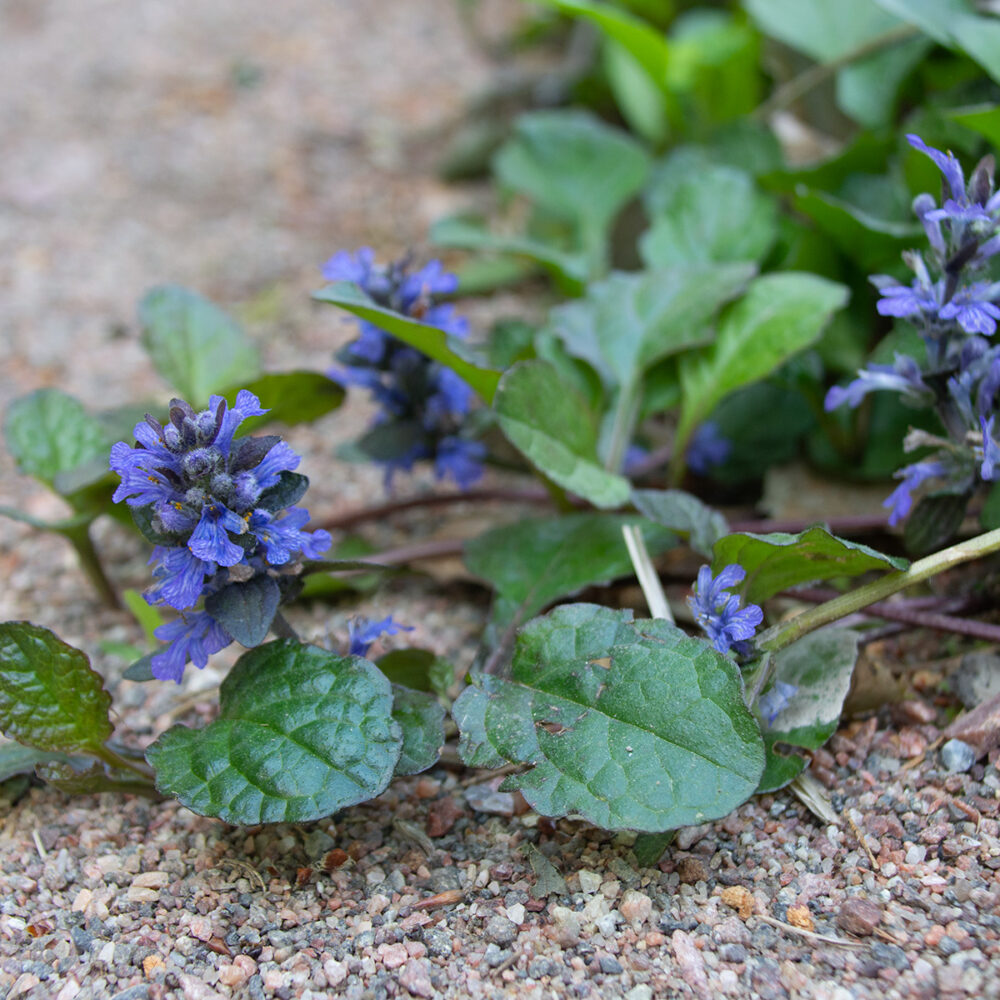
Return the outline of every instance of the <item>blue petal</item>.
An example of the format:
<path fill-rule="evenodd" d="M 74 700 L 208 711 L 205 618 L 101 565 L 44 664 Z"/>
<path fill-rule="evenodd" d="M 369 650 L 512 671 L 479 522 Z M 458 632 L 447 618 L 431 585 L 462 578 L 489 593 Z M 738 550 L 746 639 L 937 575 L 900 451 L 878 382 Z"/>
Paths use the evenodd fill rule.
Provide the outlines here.
<path fill-rule="evenodd" d="M 228 530 L 242 535 L 247 529 L 246 521 L 221 504 L 210 504 L 205 506 L 198 524 L 192 533 L 188 542 L 188 546 L 191 552 L 200 559 L 215 562 L 223 566 L 233 566 L 240 562 L 245 551 L 228 537 Z"/>
<path fill-rule="evenodd" d="M 162 680 L 172 680 L 180 684 L 187 661 L 193 662 L 200 670 L 206 666 L 208 657 L 232 643 L 232 638 L 218 622 L 205 612 L 199 612 L 158 627 L 153 631 L 157 637 L 170 643 L 168 647 L 151 658 L 151 668 L 155 677 Z"/>

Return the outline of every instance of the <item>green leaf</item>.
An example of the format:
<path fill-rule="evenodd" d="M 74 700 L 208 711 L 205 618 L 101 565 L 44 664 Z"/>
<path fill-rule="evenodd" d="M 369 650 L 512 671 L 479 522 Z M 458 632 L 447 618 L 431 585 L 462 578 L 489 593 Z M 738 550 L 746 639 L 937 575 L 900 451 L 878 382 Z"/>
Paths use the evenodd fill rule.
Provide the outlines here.
<path fill-rule="evenodd" d="M 649 157 L 640 145 L 625 133 L 604 124 L 587 112 L 574 111 L 541 111 L 521 115 L 516 122 L 514 136 L 498 152 L 494 160 L 494 171 L 500 184 L 526 195 L 544 209 L 573 223 L 593 274 L 604 269 L 606 231 L 617 214 L 643 185 L 649 168 Z"/>
<path fill-rule="evenodd" d="M 143 344 L 159 374 L 196 409 L 207 404 L 211 394 L 218 393 L 220 387 L 246 383 L 257 378 L 260 372 L 259 354 L 237 323 L 221 309 L 195 292 L 179 286 L 166 285 L 152 289 L 144 296 L 139 308 Z"/>
<path fill-rule="evenodd" d="M 441 329 L 419 322 L 377 305 L 357 285 L 347 282 L 336 282 L 313 293 L 313 299 L 335 305 L 372 324 L 454 371 L 460 377 L 487 403 L 492 401 L 500 373 L 473 364 L 462 355 L 463 345 Z"/>
<path fill-rule="evenodd" d="M 720 306 L 740 293 L 755 273 L 752 264 L 740 264 L 679 266 L 657 271 L 612 274 L 605 280 L 589 285 L 585 299 L 570 302 L 551 311 L 548 327 L 572 356 L 585 360 L 597 371 L 608 390 L 633 384 L 657 361 L 712 341 L 712 332 L 707 325 Z"/>
<path fill-rule="evenodd" d="M 37 390 L 12 402 L 7 409 L 3 428 L 7 446 L 21 471 L 53 486 L 55 477 L 98 457 L 103 457 L 107 466 L 109 445 L 98 421 L 89 415 L 78 400 L 56 389 Z"/>
<path fill-rule="evenodd" d="M 725 312 L 719 324 L 715 342 L 704 350 L 686 354 L 679 360 L 683 400 L 679 425 L 675 437 L 676 462 L 681 462 L 691 434 L 725 396 L 739 388 L 762 379 L 793 355 L 815 342 L 835 311 L 846 303 L 849 291 L 842 285 L 807 273 L 784 272 L 755 279 L 746 295 Z"/>
<path fill-rule="evenodd" d="M 642 868 L 652 867 L 657 864 L 667 849 L 673 842 L 676 836 L 676 831 L 671 830 L 660 833 L 651 833 L 641 834 L 637 837 L 632 849 L 638 866 Z"/>
<path fill-rule="evenodd" d="M 622 534 L 623 525 L 641 525 L 648 550 L 655 556 L 677 543 L 673 532 L 636 516 L 589 513 L 576 513 L 556 517 L 524 520 L 491 530 L 465 543 L 464 562 L 471 573 L 490 582 L 499 595 L 498 610 L 506 608 L 508 621 L 517 612 L 518 621 L 525 621 L 555 600 L 575 593 L 587 586 L 606 583 L 634 572 Z M 507 623 L 495 613 L 501 627 Z"/>
<path fill-rule="evenodd" d="M 113 729 L 108 715 L 111 699 L 99 674 L 92 670 L 86 654 L 63 642 L 50 630 L 25 622 L 0 623 L 0 733 L 36 749 L 68 752 L 94 752 L 111 736 Z"/>
<path fill-rule="evenodd" d="M 980 16 L 968 0 L 874 0 L 879 6 L 916 26 L 943 45 L 962 50 L 982 66 L 995 82 L 1000 82 L 1000 21 L 995 17 Z"/>
<path fill-rule="evenodd" d="M 456 701 L 453 712 L 461 732 L 460 752 L 468 765 L 494 767 L 508 762 L 531 768 L 506 779 L 505 790 L 520 790 L 531 806 L 547 816 L 578 815 L 602 828 L 663 831 L 724 816 L 754 793 L 764 766 L 763 743 L 757 725 L 743 703 L 741 678 L 733 662 L 664 620 L 631 622 L 631 612 L 581 604 L 563 606 L 529 624 L 519 633 L 510 680 L 479 674 Z"/>
<path fill-rule="evenodd" d="M 205 609 L 237 642 L 246 647 L 257 647 L 266 638 L 278 608 L 281 596 L 278 584 L 274 579 L 266 575 L 258 575 L 246 581 L 231 583 L 206 598 Z"/>
<path fill-rule="evenodd" d="M 804 583 L 842 577 L 851 577 L 872 571 L 905 570 L 910 564 L 903 558 L 885 555 L 865 545 L 839 538 L 821 526 L 813 526 L 798 534 L 774 533 L 763 535 L 736 533 L 728 535 L 715 544 L 712 574 L 718 574 L 726 565 L 739 564 L 748 574 L 740 589 L 747 602 L 758 603 L 782 591 Z"/>
<path fill-rule="evenodd" d="M 535 262 L 561 279 L 565 283 L 570 294 L 580 294 L 584 289 L 588 274 L 587 258 L 581 253 L 564 250 L 542 240 L 520 236 L 509 236 L 491 233 L 481 222 L 464 217 L 450 217 L 438 221 L 431 227 L 430 238 L 435 245 L 483 252 L 512 254 Z"/>
<path fill-rule="evenodd" d="M 67 762 L 70 758 L 65 754 L 58 751 L 41 750 L 10 740 L 0 739 L 0 783 L 4 782 L 16 775 L 32 773 L 36 765 L 52 761 L 61 762 Z"/>
<path fill-rule="evenodd" d="M 217 817 L 236 825 L 267 822 L 309 822 L 380 794 L 388 784 L 400 755 L 402 740 L 399 726 L 391 719 L 392 693 L 389 682 L 373 664 L 356 657 L 344 657 L 290 640 L 278 640 L 251 650 L 241 657 L 220 686 L 220 717 L 201 731 L 176 724 L 147 749 L 147 758 L 157 774 L 157 787 L 197 813 Z"/>
<path fill-rule="evenodd" d="M 603 51 L 603 68 L 621 114 L 632 130 L 653 146 L 661 146 L 669 135 L 666 95 L 640 63 L 627 48 L 609 38 L 605 43 Z"/>
<path fill-rule="evenodd" d="M 453 668 L 447 661 L 441 662 L 441 658 L 430 650 L 418 648 L 402 648 L 388 652 L 376 661 L 379 668 L 393 684 L 423 692 L 434 692 L 432 676 L 444 667 L 448 674 L 453 675 Z"/>
<path fill-rule="evenodd" d="M 99 761 L 74 761 L 64 763 L 56 762 L 39 764 L 35 772 L 40 779 L 68 794 L 79 795 L 109 792 L 120 794 L 139 794 L 154 798 L 158 796 L 152 782 L 141 779 L 136 774 L 117 768 L 112 768 Z"/>
<path fill-rule="evenodd" d="M 759 261 L 768 253 L 777 236 L 777 208 L 773 199 L 759 190 L 746 172 L 730 166 L 712 165 L 688 176 L 670 188 L 669 196 L 663 198 L 650 228 L 640 239 L 640 255 L 649 268 L 675 268 L 702 262 Z"/>
<path fill-rule="evenodd" d="M 630 488 L 628 480 L 601 467 L 597 457 L 597 428 L 595 419 L 582 396 L 571 386 L 565 383 L 554 367 L 543 361 L 526 361 L 514 365 L 500 380 L 494 403 L 500 426 L 508 440 L 530 460 L 545 476 L 599 508 L 615 508 L 626 502 Z"/>
<path fill-rule="evenodd" d="M 436 698 L 429 694 L 394 684 L 392 717 L 399 724 L 402 734 L 402 750 L 395 771 L 395 775 L 410 775 L 419 773 L 433 766 L 438 760 L 445 741 L 444 728 L 445 711 Z"/>
<path fill-rule="evenodd" d="M 543 1 L 569 15 L 589 20 L 602 30 L 607 37 L 614 40 L 627 50 L 654 83 L 665 90 L 666 78 L 670 50 L 668 41 L 662 34 L 639 18 L 609 3 L 603 3 L 596 0 L 545 0 Z"/>
<path fill-rule="evenodd" d="M 127 588 L 122 595 L 123 602 L 136 620 L 143 629 L 147 643 L 151 646 L 156 646 L 159 641 L 153 632 L 164 622 L 160 609 L 147 603 L 143 596 L 137 591 Z"/>
<path fill-rule="evenodd" d="M 691 548 L 711 559 L 713 546 L 728 533 L 728 526 L 724 516 L 691 494 L 680 490 L 633 490 L 631 500 L 638 510 L 652 521 L 688 538 Z"/>
<path fill-rule="evenodd" d="M 260 427 L 276 422 L 289 426 L 304 423 L 311 423 L 340 406 L 346 393 L 341 385 L 321 373 L 303 370 L 288 372 L 266 374 L 219 391 L 229 402 L 233 403 L 239 390 L 246 389 L 256 395 L 269 411 L 264 415 L 246 418 L 240 425 L 240 436 L 252 433 Z"/>
<path fill-rule="evenodd" d="M 803 770 L 806 762 L 797 754 L 783 755 L 777 746 L 785 745 L 814 750 L 822 746 L 836 730 L 844 701 L 848 693 L 857 655 L 859 637 L 857 633 L 845 628 L 825 628 L 808 634 L 775 655 L 773 680 L 796 686 L 798 690 L 790 696 L 787 706 L 769 724 L 761 723 L 767 751 L 767 764 L 757 792 L 768 792 L 784 786 Z"/>
<path fill-rule="evenodd" d="M 278 482 L 264 491 L 258 499 L 256 506 L 275 514 L 293 505 L 305 495 L 309 485 L 309 478 L 303 475 L 285 470 L 280 473 Z"/>
<path fill-rule="evenodd" d="M 961 525 L 970 499 L 971 493 L 942 490 L 923 496 L 907 519 L 904 530 L 904 543 L 908 553 L 915 556 L 923 556 L 946 546 L 953 540 Z"/>
<path fill-rule="evenodd" d="M 984 136 L 995 149 L 1000 149 L 1000 108 L 995 104 L 984 104 L 971 107 L 959 108 L 946 112 L 946 117 Z"/>
<path fill-rule="evenodd" d="M 132 663 L 123 671 L 122 676 L 123 679 L 135 682 L 143 683 L 157 680 L 152 671 L 151 661 L 154 653 L 149 653 Z"/>

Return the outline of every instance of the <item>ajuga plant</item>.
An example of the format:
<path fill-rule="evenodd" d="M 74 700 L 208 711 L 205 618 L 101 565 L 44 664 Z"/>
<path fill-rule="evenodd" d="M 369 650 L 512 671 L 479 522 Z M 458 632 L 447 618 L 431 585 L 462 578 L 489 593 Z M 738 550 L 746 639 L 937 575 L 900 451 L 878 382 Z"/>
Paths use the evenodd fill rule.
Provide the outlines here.
<path fill-rule="evenodd" d="M 437 479 L 451 478 L 459 487 L 466 488 L 482 477 L 483 444 L 463 434 L 463 424 L 473 399 L 472 390 L 457 374 L 392 336 L 368 320 L 360 319 L 360 336 L 342 349 L 337 357 L 341 365 L 330 370 L 330 377 L 344 384 L 367 388 L 380 408 L 375 425 L 356 445 L 384 468 L 387 487 L 396 471 L 409 471 L 418 460 L 432 461 Z M 457 277 L 444 271 L 439 261 L 433 260 L 419 270 L 411 270 L 409 257 L 379 267 L 372 249 L 365 246 L 353 254 L 341 250 L 323 266 L 323 276 L 331 282 L 350 281 L 367 294 L 374 302 L 402 316 L 412 317 L 442 330 L 452 337 L 465 338 L 468 328 L 467 320 L 456 314 L 453 306 L 439 301 L 440 296 L 456 292 Z"/>
<path fill-rule="evenodd" d="M 870 391 L 896 391 L 913 408 L 932 408 L 940 420 L 941 434 L 913 429 L 904 443 L 907 452 L 922 452 L 924 457 L 896 472 L 901 483 L 886 500 L 890 524 L 900 523 L 911 513 L 914 492 L 926 483 L 934 488 L 914 512 L 914 536 L 921 547 L 947 540 L 962 521 L 968 501 L 997 479 L 1000 448 L 994 435 L 1000 385 L 1000 348 L 992 343 L 1000 316 L 1000 195 L 995 188 L 993 155 L 980 159 L 966 184 L 962 167 L 954 155 L 929 147 L 918 135 L 908 135 L 909 144 L 932 159 L 943 175 L 941 205 L 929 194 L 919 194 L 912 206 L 926 233 L 928 248 L 904 252 L 904 261 L 915 276 L 907 285 L 883 274 L 870 279 L 880 293 L 878 314 L 906 320 L 919 335 L 911 353 L 898 352 L 892 365 L 870 364 L 846 387 L 834 386 L 826 397 L 827 410 L 846 404 L 855 408 Z M 995 498 L 983 515 L 984 524 L 994 527 L 1000 524 L 1000 511 Z"/>
<path fill-rule="evenodd" d="M 309 573 L 377 568 L 378 559 L 324 563 L 328 528 L 309 529 L 298 455 L 278 437 L 236 434 L 264 416 L 264 392 L 190 393 L 205 409 L 174 399 L 165 420 L 148 417 L 109 452 L 119 501 L 153 547 L 148 602 L 179 615 L 156 630 L 166 645 L 128 668 L 132 678 L 177 680 L 234 641 L 246 647 L 220 684 L 218 717 L 202 730 L 174 725 L 140 753 L 113 739 L 108 694 L 85 656 L 42 627 L 17 621 L 0 625 L 0 730 L 31 748 L 47 779 L 77 791 L 107 788 L 175 796 L 192 810 L 233 823 L 314 820 L 381 793 L 393 776 L 432 767 L 445 740 L 444 709 L 450 706 L 459 755 L 469 766 L 507 769 L 504 784 L 540 812 L 651 835 L 635 845 L 640 860 L 653 860 L 675 828 L 723 816 L 756 792 L 777 790 L 795 779 L 838 724 L 863 633 L 840 620 L 957 564 L 1000 549 L 999 529 L 911 562 L 813 524 L 795 532 L 732 531 L 723 515 L 684 489 L 687 462 L 728 462 L 713 422 L 720 404 L 815 346 L 848 297 L 840 284 L 803 271 L 759 272 L 774 240 L 772 211 L 751 188 L 756 232 L 733 256 L 678 262 L 666 258 L 685 212 L 676 171 L 657 187 L 664 209 L 642 271 L 600 271 L 575 300 L 554 305 L 543 325 L 503 346 L 469 344 L 451 306 L 435 300 L 455 288 L 437 264 L 411 273 L 406 262 L 378 267 L 370 250 L 333 257 L 317 299 L 347 309 L 365 324 L 339 358 L 338 379 L 370 388 L 384 409 L 380 425 L 407 448 L 373 453 L 389 473 L 424 459 L 461 484 L 484 457 L 464 435 L 473 401 L 544 485 L 551 512 L 500 525 L 460 546 L 467 569 L 495 591 L 482 641 L 457 693 L 456 670 L 426 650 L 397 650 L 372 661 L 372 643 L 406 630 L 392 616 L 353 621 L 337 652 L 299 639 L 281 611 Z M 909 285 L 878 278 L 882 313 L 914 322 L 925 352 L 886 369 L 870 367 L 850 387 L 832 391 L 829 404 L 854 400 L 876 382 L 939 408 L 943 432 L 931 442 L 940 480 L 966 493 L 994 475 L 998 446 L 994 433 L 996 288 L 997 206 L 988 162 L 976 167 L 968 187 L 955 159 L 912 141 L 941 167 L 948 185 L 942 206 L 917 199 L 932 251 L 907 256 L 917 278 Z M 686 602 L 667 602 L 653 562 L 655 555 L 687 545 L 703 563 Z M 669 413 L 673 436 L 666 472 L 638 487 L 629 450 Z M 651 615 L 570 599 L 583 588 L 635 574 Z M 862 583 L 808 610 L 775 616 L 768 601 L 806 583 Z M 615 204 L 637 192 L 648 162 L 627 156 Z M 575 119 L 568 131 L 591 150 L 607 140 L 605 127 Z M 605 202 L 584 241 L 593 250 L 614 214 Z M 710 179 L 716 192 L 749 190 L 725 170 Z M 605 268 L 608 255 L 587 251 L 588 268 Z M 529 147 L 523 143 L 514 160 L 524 168 Z M 902 517 L 907 500 L 891 501 Z"/>

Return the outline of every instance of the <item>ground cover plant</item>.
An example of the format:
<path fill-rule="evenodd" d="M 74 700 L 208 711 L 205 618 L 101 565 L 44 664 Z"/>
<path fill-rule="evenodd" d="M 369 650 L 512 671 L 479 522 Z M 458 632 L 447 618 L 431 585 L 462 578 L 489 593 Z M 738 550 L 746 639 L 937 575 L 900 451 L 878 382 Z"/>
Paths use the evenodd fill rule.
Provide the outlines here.
<path fill-rule="evenodd" d="M 676 828 L 724 816 L 753 794 L 787 786 L 836 729 L 863 636 L 845 617 L 1000 547 L 997 321 L 1000 317 L 1000 201 L 986 140 L 1000 138 L 994 51 L 981 45 L 997 25 L 969 9 L 943 21 L 917 4 L 859 4 L 870 16 L 849 38 L 822 24 L 821 5 L 757 2 L 722 11 L 685 10 L 665 28 L 609 3 L 552 3 L 604 32 L 603 79 L 623 121 L 613 125 L 585 107 L 525 113 L 492 161 L 498 186 L 516 199 L 526 231 L 497 235 L 506 220 L 443 219 L 433 233 L 440 246 L 475 251 L 479 286 L 543 274 L 553 288 L 544 321 L 507 320 L 473 332 L 454 298 L 470 287 L 436 260 L 385 260 L 375 248 L 338 248 L 324 265 L 316 301 L 354 314 L 358 333 L 323 372 L 264 373 L 240 327 L 220 309 L 185 288 L 157 287 L 140 304 L 144 346 L 179 396 L 123 413 L 96 413 L 55 389 L 20 398 L 5 413 L 4 436 L 19 465 L 69 501 L 74 517 L 51 524 L 3 511 L 66 537 L 103 600 L 119 599 L 88 531 L 96 516 L 113 515 L 152 545 L 149 588 L 124 597 L 158 644 L 134 659 L 126 678 L 174 683 L 234 642 L 246 648 L 220 687 L 218 718 L 199 731 L 177 724 L 138 755 L 114 732 L 105 682 L 82 653 L 30 622 L 0 624 L 0 730 L 12 739 L 4 774 L 29 766 L 59 788 L 171 795 L 196 812 L 237 824 L 315 820 L 382 793 L 394 776 L 429 769 L 452 737 L 467 766 L 512 769 L 505 782 L 539 812 L 647 834 L 637 851 L 653 859 Z M 370 393 L 380 414 L 349 452 L 384 469 L 386 485 L 398 489 L 415 463 L 430 462 L 438 479 L 469 491 L 490 464 L 534 475 L 552 503 L 549 514 L 493 528 L 464 546 L 465 565 L 495 592 L 475 663 L 445 664 L 429 650 L 401 648 L 374 662 L 366 656 L 380 634 L 401 634 L 406 623 L 357 621 L 341 650 L 302 643 L 282 610 L 317 581 L 345 583 L 380 572 L 378 558 L 329 558 L 334 540 L 307 510 L 308 460 L 263 427 L 313 421 L 337 408 L 347 390 Z M 752 490 L 771 464 L 803 455 L 826 473 L 901 480 L 887 490 L 887 522 L 905 529 L 885 553 L 825 524 L 788 531 L 733 530 L 710 500 Z M 851 138 L 808 170 L 788 166 L 766 116 L 831 84 Z M 684 547 L 699 557 L 686 606 L 672 607 L 659 585 L 654 558 Z M 566 600 L 592 584 L 636 575 L 650 613 Z M 759 49 L 768 36 L 813 62 L 766 98 Z M 839 586 L 841 594 L 787 619 L 771 611 L 779 594 L 818 581 Z M 930 95 L 943 77 L 953 82 L 945 104 Z M 637 238 L 622 224 L 631 210 L 642 220 Z M 984 533 L 968 538 L 971 511 Z"/>

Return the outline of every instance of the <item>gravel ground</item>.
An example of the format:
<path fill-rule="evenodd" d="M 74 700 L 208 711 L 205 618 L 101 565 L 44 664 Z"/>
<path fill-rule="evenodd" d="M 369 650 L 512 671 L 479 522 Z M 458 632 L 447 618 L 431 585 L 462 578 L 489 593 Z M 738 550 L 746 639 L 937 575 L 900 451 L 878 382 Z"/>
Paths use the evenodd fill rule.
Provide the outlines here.
<path fill-rule="evenodd" d="M 849 724 L 813 762 L 812 773 L 827 789 L 841 822 L 826 826 L 787 792 L 754 800 L 723 821 L 683 832 L 657 868 L 636 867 L 631 837 L 538 817 L 484 775 L 446 767 L 395 784 L 378 800 L 312 826 L 233 829 L 175 805 L 107 796 L 73 799 L 39 787 L 0 812 L 0 996 L 35 998 L 351 997 L 588 997 L 926 998 L 1000 995 L 1000 846 L 997 753 L 959 776 L 942 770 L 934 746 L 950 708 L 928 696 Z M 244 317 L 270 368 L 323 367 L 346 327 L 307 301 L 320 263 L 336 249 L 370 243 L 388 255 L 420 243 L 428 222 L 477 194 L 447 189 L 411 163 L 428 163 L 427 136 L 454 119 L 464 100 L 498 70 L 463 29 L 450 0 L 351 2 L 8 0 L 0 5 L 0 125 L 6 140 L 0 171 L 0 400 L 53 384 L 103 406 L 166 393 L 136 342 L 134 304 L 151 283 L 188 283 Z M 184 690 L 116 681 L 119 664 L 99 652 L 99 639 L 138 640 L 129 616 L 97 607 L 63 543 L 0 520 L 0 615 L 51 626 L 108 671 L 120 711 L 143 742 L 176 720 L 204 724 L 224 665 L 189 675 Z M 362 608 L 417 623 L 412 641 L 434 647 L 464 670 L 486 607 L 462 582 L 396 582 Z M 378 472 L 333 462 L 330 443 L 349 439 L 369 417 L 353 403 L 329 420 L 290 435 L 314 481 L 312 509 L 331 514 L 381 493 Z M 97 534 L 118 584 L 141 586 L 145 559 L 135 540 L 108 523 Z M 0 499 L 42 516 L 59 515 L 58 502 L 16 473 L 8 456 L 0 454 Z M 347 608 L 297 608 L 296 623 L 311 640 L 342 640 Z M 417 514 L 376 536 L 388 544 L 434 533 L 440 525 Z M 494 28 L 517 14 L 501 0 L 486 12 Z"/>

